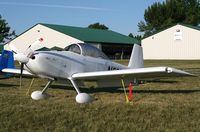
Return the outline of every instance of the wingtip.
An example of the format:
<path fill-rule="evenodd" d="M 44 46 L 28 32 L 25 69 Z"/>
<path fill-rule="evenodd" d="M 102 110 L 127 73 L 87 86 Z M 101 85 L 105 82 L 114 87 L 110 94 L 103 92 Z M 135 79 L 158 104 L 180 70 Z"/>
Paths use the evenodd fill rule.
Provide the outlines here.
<path fill-rule="evenodd" d="M 188 72 L 182 70 L 174 69 L 176 68 L 166 67 L 166 69 L 165 69 L 167 73 L 171 73 L 174 72 L 182 75 L 185 76 L 198 77 L 198 76 Z"/>

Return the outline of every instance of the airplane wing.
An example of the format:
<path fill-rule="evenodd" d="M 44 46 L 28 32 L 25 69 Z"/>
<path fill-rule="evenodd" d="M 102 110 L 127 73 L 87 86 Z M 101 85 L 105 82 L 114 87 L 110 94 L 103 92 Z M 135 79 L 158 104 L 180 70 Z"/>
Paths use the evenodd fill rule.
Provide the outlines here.
<path fill-rule="evenodd" d="M 1 70 L 3 71 L 2 72 L 6 73 L 19 74 L 20 76 L 20 69 L 6 68 Z M 35 76 L 35 75 L 31 73 L 26 70 L 23 70 L 23 75 L 31 76 Z"/>
<path fill-rule="evenodd" d="M 155 78 L 172 77 L 190 76 L 194 76 L 194 75 L 187 72 L 169 67 L 151 67 L 147 68 L 129 69 L 122 70 L 104 71 L 93 72 L 81 73 L 77 73 L 72 75 L 72 78 L 75 80 L 91 81 L 104 80 L 109 80 L 125 78 L 123 79 L 129 79 L 133 80 L 134 78 L 141 79 L 151 79 Z"/>

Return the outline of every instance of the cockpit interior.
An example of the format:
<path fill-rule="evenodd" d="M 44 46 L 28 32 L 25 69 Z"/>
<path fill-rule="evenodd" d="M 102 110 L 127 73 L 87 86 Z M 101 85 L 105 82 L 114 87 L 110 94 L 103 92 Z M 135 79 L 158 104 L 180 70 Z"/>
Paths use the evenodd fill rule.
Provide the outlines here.
<path fill-rule="evenodd" d="M 99 49 L 89 44 L 83 43 L 78 43 L 76 44 L 72 44 L 64 48 L 64 51 L 70 51 L 84 56 L 88 56 L 96 58 L 108 59 L 108 57 Z"/>

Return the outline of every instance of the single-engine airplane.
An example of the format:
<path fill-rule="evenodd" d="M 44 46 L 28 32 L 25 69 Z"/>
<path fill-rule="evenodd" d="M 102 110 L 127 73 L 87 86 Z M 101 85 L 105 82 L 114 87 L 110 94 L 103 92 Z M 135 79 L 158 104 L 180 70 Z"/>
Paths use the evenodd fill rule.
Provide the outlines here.
<path fill-rule="evenodd" d="M 37 100 L 44 99 L 48 97 L 46 92 L 50 85 L 55 81 L 64 80 L 66 83 L 69 82 L 73 85 L 77 93 L 76 100 L 79 103 L 87 103 L 92 101 L 93 99 L 90 95 L 86 93 L 82 93 L 79 88 L 79 84 L 84 81 L 95 81 L 100 87 L 109 86 L 120 86 L 121 77 L 123 78 L 126 84 L 134 81 L 132 80 L 139 79 L 137 80 L 143 79 L 163 77 L 194 76 L 187 72 L 169 67 L 151 67 L 143 68 L 143 54 L 142 47 L 136 43 L 133 47 L 132 52 L 128 66 L 127 66 L 110 61 L 107 56 L 97 48 L 89 44 L 83 43 L 72 44 L 68 46 L 62 51 L 36 51 L 42 44 L 44 40 L 41 38 L 34 43 L 29 46 L 24 52 L 20 52 L 14 45 L 10 43 L 8 44 L 11 50 L 14 52 L 15 56 L 14 55 L 15 60 L 19 61 L 21 65 L 21 69 L 17 69 L 6 67 L 2 68 L 2 72 L 6 73 L 10 73 L 22 75 L 37 76 L 42 78 L 46 78 L 49 80 L 48 82 L 42 91 L 35 91 L 31 94 L 32 100 Z M 8 57 L 1 60 L 9 59 L 9 55 Z M 1 55 L 4 56 L 4 54 Z"/>

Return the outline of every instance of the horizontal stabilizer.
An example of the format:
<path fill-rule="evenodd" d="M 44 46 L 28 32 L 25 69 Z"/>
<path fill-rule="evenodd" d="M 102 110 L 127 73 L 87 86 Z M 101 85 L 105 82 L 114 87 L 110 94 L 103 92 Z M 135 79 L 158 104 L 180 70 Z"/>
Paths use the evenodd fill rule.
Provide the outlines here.
<path fill-rule="evenodd" d="M 21 74 L 21 70 L 20 69 L 6 68 L 2 70 L 2 72 L 7 73 L 17 74 L 20 75 Z M 23 70 L 23 75 L 32 76 L 33 76 L 35 75 L 31 73 L 26 70 Z"/>

